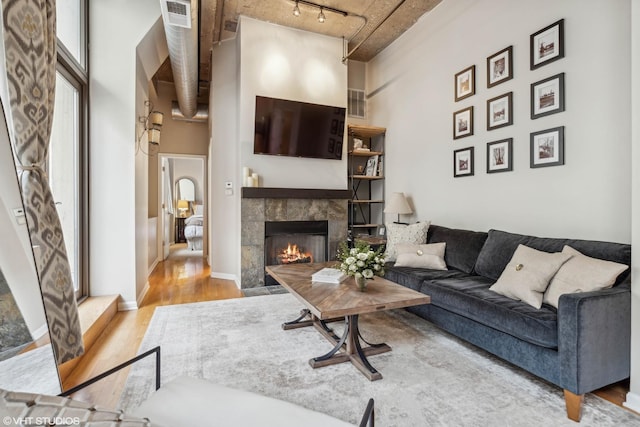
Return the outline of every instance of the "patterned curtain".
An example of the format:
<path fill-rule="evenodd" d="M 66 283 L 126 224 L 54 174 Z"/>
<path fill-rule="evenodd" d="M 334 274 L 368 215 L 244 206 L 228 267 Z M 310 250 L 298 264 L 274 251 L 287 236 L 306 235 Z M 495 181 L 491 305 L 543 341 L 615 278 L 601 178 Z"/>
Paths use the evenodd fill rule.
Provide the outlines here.
<path fill-rule="evenodd" d="M 47 157 L 52 124 L 56 75 L 56 47 L 55 0 L 2 0 L 2 9 L 7 77 L 10 97 L 10 112 L 13 124 L 12 142 L 32 246 L 38 246 L 36 264 L 52 345 L 59 364 L 81 355 L 84 351 L 72 279 L 60 221 L 44 169 Z"/>

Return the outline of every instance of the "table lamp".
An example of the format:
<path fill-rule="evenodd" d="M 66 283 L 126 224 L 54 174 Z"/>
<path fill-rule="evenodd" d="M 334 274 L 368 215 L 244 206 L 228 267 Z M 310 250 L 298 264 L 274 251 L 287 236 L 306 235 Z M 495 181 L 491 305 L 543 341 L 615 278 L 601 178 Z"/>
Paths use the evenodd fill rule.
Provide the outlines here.
<path fill-rule="evenodd" d="M 398 215 L 398 220 L 393 223 L 399 224 L 408 224 L 406 223 L 400 222 L 400 214 L 409 214 L 414 213 L 408 203 L 404 193 L 400 192 L 394 192 L 391 196 L 388 203 L 387 203 L 383 212 L 385 213 L 396 214 Z"/>
<path fill-rule="evenodd" d="M 178 209 L 180 213 L 180 217 L 184 217 L 186 216 L 186 212 L 189 208 L 189 202 L 186 200 L 179 200 L 177 204 L 177 209 Z"/>

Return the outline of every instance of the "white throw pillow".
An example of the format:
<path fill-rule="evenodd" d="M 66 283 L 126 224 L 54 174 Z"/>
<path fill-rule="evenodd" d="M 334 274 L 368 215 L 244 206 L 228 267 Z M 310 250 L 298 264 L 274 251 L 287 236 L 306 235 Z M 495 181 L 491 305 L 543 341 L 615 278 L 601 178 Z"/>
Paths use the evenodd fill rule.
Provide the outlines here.
<path fill-rule="evenodd" d="M 544 295 L 543 302 L 551 305 L 557 308 L 560 295 L 567 293 L 588 292 L 604 289 L 612 287 L 618 276 L 628 268 L 627 265 L 594 258 L 584 255 L 570 246 L 565 245 L 562 252 L 572 255 L 572 258 L 567 261 L 559 270 L 553 278 Z"/>
<path fill-rule="evenodd" d="M 408 267 L 423 268 L 439 270 L 448 270 L 444 258 L 446 243 L 441 241 L 441 243 L 425 244 L 420 245 L 404 243 L 397 244 L 397 259 L 394 266 L 399 267 Z"/>
<path fill-rule="evenodd" d="M 390 223 L 385 224 L 386 227 L 387 239 L 385 252 L 386 256 L 386 261 L 395 261 L 397 258 L 397 244 L 401 243 L 422 244 L 426 243 L 428 229 L 431 221 L 427 221 L 408 225 L 404 224 Z"/>
<path fill-rule="evenodd" d="M 537 250 L 520 244 L 514 253 L 510 261 L 496 282 L 489 289 L 495 292 L 513 299 L 522 301 L 538 309 L 541 307 L 544 293 L 553 277 L 560 268 L 572 255 L 563 252 L 549 253 Z"/>

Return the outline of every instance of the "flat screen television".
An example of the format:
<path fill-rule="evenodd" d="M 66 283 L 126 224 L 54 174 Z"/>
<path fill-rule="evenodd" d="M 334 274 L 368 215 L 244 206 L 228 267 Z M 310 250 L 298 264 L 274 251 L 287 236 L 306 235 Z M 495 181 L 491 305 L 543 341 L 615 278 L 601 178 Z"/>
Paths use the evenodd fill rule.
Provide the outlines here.
<path fill-rule="evenodd" d="M 286 156 L 340 160 L 342 156 L 343 141 L 346 112 L 344 108 L 260 96 L 256 97 L 254 144 L 254 154 L 262 154 Z"/>

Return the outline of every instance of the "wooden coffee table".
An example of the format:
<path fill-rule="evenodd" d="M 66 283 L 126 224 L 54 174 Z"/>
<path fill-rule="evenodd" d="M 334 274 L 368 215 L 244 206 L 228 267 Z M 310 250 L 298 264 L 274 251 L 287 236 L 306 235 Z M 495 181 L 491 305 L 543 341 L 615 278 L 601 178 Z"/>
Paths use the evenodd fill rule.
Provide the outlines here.
<path fill-rule="evenodd" d="M 312 358 L 309 362 L 313 368 L 317 368 L 349 361 L 354 365 L 371 381 L 381 379 L 382 375 L 369 363 L 367 357 L 392 350 L 387 344 L 370 344 L 362 338 L 358 325 L 358 319 L 361 314 L 430 303 L 430 297 L 380 277 L 368 281 L 365 293 L 359 291 L 352 277 L 347 278 L 342 284 L 311 282 L 311 275 L 323 268 L 336 266 L 336 262 L 320 263 L 294 264 L 267 266 L 266 271 L 301 302 L 305 307 L 298 318 L 281 326 L 286 330 L 314 325 L 335 347 L 323 356 Z M 341 337 L 337 336 L 326 323 L 344 319 L 345 325 L 344 331 Z"/>

